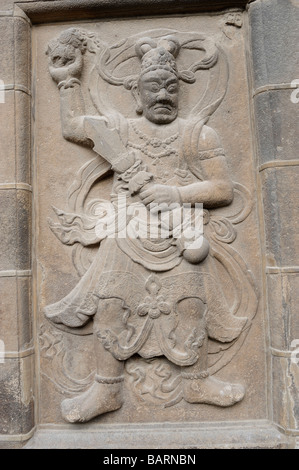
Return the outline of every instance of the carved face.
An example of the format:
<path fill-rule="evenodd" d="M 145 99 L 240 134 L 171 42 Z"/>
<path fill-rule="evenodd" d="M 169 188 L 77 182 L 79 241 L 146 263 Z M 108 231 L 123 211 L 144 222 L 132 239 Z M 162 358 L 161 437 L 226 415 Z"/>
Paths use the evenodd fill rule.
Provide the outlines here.
<path fill-rule="evenodd" d="M 147 72 L 140 77 L 138 84 L 138 88 L 135 95 L 139 107 L 143 112 L 144 116 L 150 121 L 157 124 L 165 124 L 170 123 L 177 117 L 178 111 L 178 90 L 179 88 L 178 79 L 174 73 L 161 68 L 157 70 Z"/>

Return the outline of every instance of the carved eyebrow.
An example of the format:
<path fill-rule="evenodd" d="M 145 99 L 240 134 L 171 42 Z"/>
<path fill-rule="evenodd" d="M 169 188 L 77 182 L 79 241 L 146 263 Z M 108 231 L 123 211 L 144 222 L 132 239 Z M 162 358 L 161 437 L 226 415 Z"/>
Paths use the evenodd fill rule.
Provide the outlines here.
<path fill-rule="evenodd" d="M 174 77 L 175 78 L 171 78 L 166 81 L 166 83 L 167 85 L 172 84 L 177 84 L 178 82 L 178 80 Z"/>
<path fill-rule="evenodd" d="M 155 82 L 159 84 L 163 82 L 162 81 L 160 78 L 156 77 L 152 77 L 144 80 L 146 83 Z"/>

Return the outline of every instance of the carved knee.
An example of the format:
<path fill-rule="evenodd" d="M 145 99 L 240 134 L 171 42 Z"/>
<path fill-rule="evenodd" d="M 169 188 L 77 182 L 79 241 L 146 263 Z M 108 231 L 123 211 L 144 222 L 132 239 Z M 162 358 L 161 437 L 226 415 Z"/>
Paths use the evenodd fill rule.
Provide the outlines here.
<path fill-rule="evenodd" d="M 176 309 L 179 315 L 185 316 L 190 320 L 194 319 L 195 320 L 204 320 L 206 311 L 206 305 L 200 298 L 194 297 L 190 297 L 188 298 L 184 298 L 179 301 Z"/>

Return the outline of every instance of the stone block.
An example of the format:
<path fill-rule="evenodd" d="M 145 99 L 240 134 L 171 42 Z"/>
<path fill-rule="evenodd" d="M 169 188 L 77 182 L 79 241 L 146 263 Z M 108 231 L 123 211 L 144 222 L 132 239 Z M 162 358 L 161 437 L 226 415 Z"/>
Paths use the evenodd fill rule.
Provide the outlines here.
<path fill-rule="evenodd" d="M 31 100 L 30 96 L 23 92 L 17 91 L 15 93 L 15 125 L 16 129 L 15 134 L 15 142 L 16 152 L 15 156 L 16 162 L 16 172 L 15 177 L 17 182 L 31 184 L 31 155 L 30 151 L 31 143 L 31 137 L 30 133 L 31 129 Z"/>
<path fill-rule="evenodd" d="M 267 168 L 261 173 L 262 177 L 265 226 L 266 238 L 266 262 L 268 266 L 299 266 L 299 189 L 298 185 L 299 171 L 299 166 L 287 166 L 278 168 Z"/>
<path fill-rule="evenodd" d="M 278 273 L 276 274 L 267 274 L 267 291 L 269 314 L 271 345 L 273 348 L 281 350 L 290 350 L 292 341 L 298 339 L 299 343 L 299 318 L 298 314 L 299 292 L 299 273 Z"/>
<path fill-rule="evenodd" d="M 31 180 L 30 147 L 31 142 L 30 129 L 30 96 L 22 91 L 12 91 L 5 91 L 4 97 L 5 102 L 0 104 L 0 162 L 1 166 L 0 183 L 7 183 L 20 182 L 30 184 Z"/>
<path fill-rule="evenodd" d="M 14 182 L 16 177 L 15 154 L 15 119 L 14 115 L 15 107 L 15 97 L 13 91 L 6 91 L 4 94 L 5 103 L 0 103 L 0 161 L 1 168 L 0 177 L 0 183 L 9 183 Z"/>
<path fill-rule="evenodd" d="M 17 214 L 17 229 L 18 237 L 17 256 L 16 265 L 18 270 L 27 270 L 31 268 L 31 239 L 32 235 L 31 230 L 31 199 L 32 195 L 31 192 L 23 190 L 16 190 Z"/>
<path fill-rule="evenodd" d="M 284 352 L 270 358 L 272 368 L 266 369 L 268 332 L 263 329 L 263 288 L 259 221 L 256 209 L 260 195 L 254 175 L 257 169 L 252 150 L 251 105 L 249 101 L 247 51 L 246 13 L 198 14 L 202 9 L 245 5 L 246 0 L 128 0 L 50 1 L 22 2 L 33 22 L 47 23 L 34 28 L 34 181 L 36 232 L 34 240 L 36 305 L 35 344 L 41 344 L 35 372 L 39 377 L 37 395 L 40 427 L 33 448 L 46 442 L 53 447 L 127 446 L 178 447 L 284 447 L 289 439 L 267 421 L 271 405 L 275 424 L 289 431 L 298 429 L 299 415 L 298 388 L 298 366 L 289 355 L 292 340 L 299 336 L 297 314 L 299 273 L 267 274 L 271 347 Z M 0 366 L 0 435 L 28 435 L 33 425 L 33 355 L 17 357 L 16 351 L 26 351 L 32 344 L 30 273 L 31 263 L 31 191 L 12 188 L 15 182 L 31 184 L 30 73 L 30 29 L 26 18 L 5 16 L 3 63 L 6 83 L 20 87 L 8 92 L 2 115 L 0 198 L 2 221 L 0 228 L 0 331 L 10 354 Z M 91 144 L 79 133 L 82 113 L 96 117 L 107 114 L 111 120 L 109 127 L 100 118 L 97 139 L 115 129 L 111 155 L 102 155 L 113 165 L 132 156 L 131 147 L 148 167 L 154 182 L 187 188 L 191 177 L 210 210 L 206 237 L 210 238 L 211 256 L 194 264 L 181 252 L 175 254 L 181 263 L 156 271 L 161 264 L 160 247 L 151 241 L 137 250 L 103 242 L 91 236 L 95 204 L 119 191 L 119 174 L 115 176 L 90 148 L 83 149 L 81 143 Z M 261 169 L 264 199 L 267 265 L 272 266 L 299 266 L 299 166 Z M 256 0 L 250 8 L 252 31 L 255 87 L 293 81 L 293 7 L 295 0 Z M 274 160 L 296 160 L 295 106 L 290 99 L 291 90 L 261 92 L 254 95 L 261 165 Z M 173 68 L 172 87 L 156 87 L 171 71 L 155 66 L 153 95 L 168 90 L 174 102 L 151 111 L 144 79 L 122 87 L 118 81 L 149 66 L 144 56 L 151 49 L 150 60 L 158 61 L 156 46 L 163 37 L 168 6 L 174 6 L 166 27 L 174 29 L 178 41 L 164 37 L 161 44 L 167 45 L 169 68 L 177 60 L 177 69 L 187 81 L 178 81 Z M 230 80 L 226 83 L 225 60 L 220 57 L 219 78 L 210 56 L 197 70 L 205 48 L 197 34 L 220 38 L 221 45 L 228 57 Z M 223 98 L 215 116 L 208 115 L 210 130 L 194 127 L 192 108 L 202 102 L 211 113 Z M 74 43 L 78 71 L 73 69 L 72 47 L 65 47 L 65 22 L 74 19 L 74 27 L 82 30 Z M 104 41 L 111 54 L 106 75 L 98 77 L 95 51 Z M 44 52 L 54 38 L 61 38 L 52 50 L 53 71 Z M 197 362 L 183 362 L 185 350 L 199 350 Z M 83 323 L 95 314 L 98 336 L 89 336 L 91 323 Z M 70 83 L 64 83 L 65 63 L 75 77 Z M 145 33 L 154 35 L 149 44 L 135 44 Z M 182 188 L 168 188 L 169 198 L 176 200 Z M 14 8 L 15 0 L 4 0 L 0 8 Z M 174 171 L 182 162 L 175 159 L 182 154 L 186 170 Z M 198 172 L 188 173 L 198 156 Z M 231 180 L 235 182 L 235 200 L 231 201 Z M 219 174 L 224 183 L 211 190 Z M 16 277 L 4 270 L 22 270 Z M 56 317 L 66 323 L 57 330 Z M 143 201 L 140 186 L 134 197 Z M 170 115 L 175 119 L 164 120 L 169 111 L 179 113 Z M 218 134 L 226 152 L 218 148 Z M 199 299 L 199 281 L 205 295 Z M 213 40 L 203 44 L 211 51 Z M 168 240 L 171 251 L 178 245 Z M 103 333 L 103 314 L 108 320 Z M 186 41 L 193 30 L 192 45 Z M 208 199 L 209 190 L 216 199 Z"/>
<path fill-rule="evenodd" d="M 28 2 L 22 2 L 21 7 L 29 17 L 33 23 L 41 23 L 58 21 L 67 19 L 69 21 L 95 19 L 111 17 L 122 17 L 148 15 L 176 13 L 194 13 L 210 11 L 219 11 L 229 8 L 245 8 L 249 0 L 213 0 L 208 2 L 205 0 L 114 0 L 89 0 L 88 3 L 84 0 L 67 0 L 69 1 L 54 0 L 37 0 L 32 5 Z"/>
<path fill-rule="evenodd" d="M 5 351 L 16 351 L 18 348 L 18 334 L 19 330 L 17 324 L 17 283 L 15 277 L 0 277 L 0 322 L 1 340 L 4 344 Z"/>
<path fill-rule="evenodd" d="M 299 397 L 298 393 L 299 385 L 299 365 L 294 363 L 290 358 L 280 357 L 276 356 L 272 358 L 273 378 L 272 390 L 273 396 L 273 400 L 275 404 L 273 412 L 274 423 L 275 422 L 286 430 L 295 431 L 299 429 Z"/>
<path fill-rule="evenodd" d="M 0 255 L 0 263 L 2 270 L 11 270 L 16 269 L 17 238 L 16 223 L 16 194 L 15 190 L 2 190 L 0 193 L 0 201 L 2 221 L 0 229 L 0 244 L 1 248 Z"/>
<path fill-rule="evenodd" d="M 1 47 L 0 54 L 1 70 L 1 74 L 0 78 L 6 85 L 14 83 L 14 34 L 14 21 L 12 17 L 0 17 L 0 39 Z"/>
<path fill-rule="evenodd" d="M 31 261 L 31 231 L 30 227 L 31 213 L 31 192 L 23 190 L 6 189 L 0 191 L 0 204 L 2 211 L 2 223 L 0 229 L 0 264 L 2 270 L 26 270 L 30 269 Z"/>
<path fill-rule="evenodd" d="M 30 89 L 31 69 L 31 49 L 30 45 L 31 37 L 30 24 L 23 18 L 6 16 L 0 17 L 0 33 L 1 49 L 0 53 L 1 67 L 1 74 L 0 79 L 4 81 L 5 85 L 18 84 Z"/>
<path fill-rule="evenodd" d="M 298 31 L 297 27 L 299 16 L 298 4 L 293 0 L 264 0 L 251 3 L 249 11 L 251 31 L 253 66 L 254 84 L 255 88 L 270 84 L 290 83 L 294 79 L 298 78 L 298 53 L 296 49 L 298 42 Z"/>
<path fill-rule="evenodd" d="M 298 159 L 298 150 L 297 141 L 299 114 L 299 107 L 291 101 L 292 89 L 276 90 L 258 94 L 255 98 L 255 110 L 258 135 L 259 153 L 259 161 L 260 165 L 273 160 L 294 160 Z"/>
<path fill-rule="evenodd" d="M 32 344 L 32 330 L 30 304 L 31 298 L 31 294 L 30 277 L 18 277 L 12 276 L 10 277 L 0 277 L 0 338 L 4 343 L 6 352 L 13 352 L 27 350 Z"/>
<path fill-rule="evenodd" d="M 6 359 L 4 363 L 0 364 L 0 400 L 1 404 L 0 423 L 0 434 L 12 435 L 17 434 L 26 434 L 32 429 L 33 423 L 33 401 L 32 397 L 33 383 L 33 358 L 30 356 L 23 359 Z"/>
<path fill-rule="evenodd" d="M 15 72 L 14 83 L 25 87 L 30 90 L 31 86 L 31 32 L 29 22 L 24 19 L 19 17 L 14 17 L 14 32 L 15 68 Z"/>

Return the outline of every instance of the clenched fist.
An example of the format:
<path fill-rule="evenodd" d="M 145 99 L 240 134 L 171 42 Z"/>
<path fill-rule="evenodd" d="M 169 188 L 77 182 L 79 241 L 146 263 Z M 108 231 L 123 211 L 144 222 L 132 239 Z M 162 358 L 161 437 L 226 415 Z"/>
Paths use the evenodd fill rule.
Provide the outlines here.
<path fill-rule="evenodd" d="M 83 65 L 83 59 L 81 51 L 79 49 L 75 49 L 67 52 L 65 51 L 59 55 L 55 55 L 49 58 L 49 70 L 53 80 L 57 83 L 73 78 L 80 78 Z"/>
<path fill-rule="evenodd" d="M 148 207 L 151 203 L 155 204 L 162 205 L 160 204 L 169 205 L 176 203 L 181 204 L 181 200 L 178 188 L 172 186 L 156 184 L 147 184 L 140 192 L 140 197 L 143 203 Z"/>

